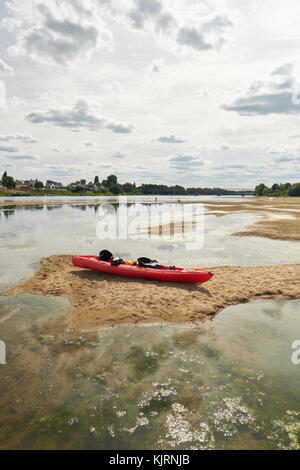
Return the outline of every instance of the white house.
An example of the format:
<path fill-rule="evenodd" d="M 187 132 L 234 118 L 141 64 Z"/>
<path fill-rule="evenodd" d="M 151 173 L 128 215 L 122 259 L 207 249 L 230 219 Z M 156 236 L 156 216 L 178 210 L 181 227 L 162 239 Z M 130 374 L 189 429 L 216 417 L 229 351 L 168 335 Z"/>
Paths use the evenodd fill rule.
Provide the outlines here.
<path fill-rule="evenodd" d="M 45 185 L 46 189 L 51 190 L 63 189 L 63 184 L 61 183 L 56 182 L 49 180 L 48 180 Z"/>

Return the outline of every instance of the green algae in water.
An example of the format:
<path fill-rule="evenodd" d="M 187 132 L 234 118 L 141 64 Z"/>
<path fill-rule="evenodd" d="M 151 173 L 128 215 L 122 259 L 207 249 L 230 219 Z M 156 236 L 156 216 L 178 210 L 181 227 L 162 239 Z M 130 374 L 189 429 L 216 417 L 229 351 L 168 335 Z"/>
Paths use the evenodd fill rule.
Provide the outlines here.
<path fill-rule="evenodd" d="M 62 299 L 27 296 L 25 297 L 0 297 L 0 336 L 7 344 L 7 364 L 0 367 L 0 449 L 296 449 L 300 449 L 300 394 L 299 367 L 291 363 L 291 344 L 300 334 L 300 301 L 279 302 L 260 301 L 227 309 L 213 321 L 195 328 L 163 326 L 141 327 L 121 327 L 83 334 L 68 328 L 67 317 L 68 302 Z"/>

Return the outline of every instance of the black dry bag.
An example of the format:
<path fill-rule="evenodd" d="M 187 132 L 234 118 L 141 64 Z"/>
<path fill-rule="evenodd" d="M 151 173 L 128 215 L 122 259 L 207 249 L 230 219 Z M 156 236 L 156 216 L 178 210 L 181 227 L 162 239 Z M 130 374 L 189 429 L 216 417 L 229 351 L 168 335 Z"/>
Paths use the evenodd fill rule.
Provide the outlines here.
<path fill-rule="evenodd" d="M 140 267 L 156 269 L 161 269 L 161 264 L 160 266 L 156 260 L 150 260 L 152 259 L 142 257 L 138 259 L 138 264 Z"/>
<path fill-rule="evenodd" d="M 101 261 L 105 261 L 108 262 L 111 258 L 112 260 L 113 254 L 107 250 L 102 250 L 99 254 L 99 258 Z"/>

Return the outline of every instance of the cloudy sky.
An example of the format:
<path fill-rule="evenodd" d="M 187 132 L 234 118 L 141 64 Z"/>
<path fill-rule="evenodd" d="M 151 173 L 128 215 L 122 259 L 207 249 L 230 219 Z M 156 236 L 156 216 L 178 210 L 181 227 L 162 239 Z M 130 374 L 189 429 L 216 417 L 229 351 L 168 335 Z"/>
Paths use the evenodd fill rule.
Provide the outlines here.
<path fill-rule="evenodd" d="M 9 0 L 0 2 L 0 169 L 19 179 L 35 178 L 70 182 L 80 178 L 93 179 L 96 174 L 101 179 L 112 173 L 117 174 L 121 182 L 181 184 L 185 186 L 220 186 L 230 188 L 251 188 L 261 182 L 269 183 L 300 181 L 300 127 L 299 0 L 250 0 L 36 0 Z"/>

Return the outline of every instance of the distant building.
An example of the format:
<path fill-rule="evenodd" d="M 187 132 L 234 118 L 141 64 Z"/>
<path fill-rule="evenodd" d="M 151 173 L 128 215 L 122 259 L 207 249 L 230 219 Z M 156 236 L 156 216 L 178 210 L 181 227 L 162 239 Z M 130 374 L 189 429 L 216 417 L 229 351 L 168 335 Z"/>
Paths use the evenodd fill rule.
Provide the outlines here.
<path fill-rule="evenodd" d="M 97 185 L 91 182 L 83 184 L 83 180 L 79 181 L 78 181 L 70 183 L 67 187 L 67 189 L 72 191 L 73 190 L 77 188 L 80 188 L 82 192 L 87 191 L 91 192 L 95 192 L 104 191 L 105 189 L 105 187 L 101 185 Z"/>
<path fill-rule="evenodd" d="M 95 192 L 99 190 L 97 185 L 95 185 L 95 184 L 91 182 L 86 185 L 88 186 L 86 186 L 88 191 L 93 191 Z"/>
<path fill-rule="evenodd" d="M 35 186 L 36 180 L 26 180 L 23 182 L 22 183 L 21 187 L 28 188 L 34 188 Z"/>
<path fill-rule="evenodd" d="M 64 187 L 62 183 L 57 182 L 49 180 L 47 180 L 46 185 L 45 184 L 46 189 L 51 190 L 56 190 L 63 189 L 63 187 Z"/>
<path fill-rule="evenodd" d="M 22 189 L 20 188 L 24 187 L 24 181 L 20 180 L 15 180 L 15 184 L 16 183 L 15 189 Z"/>

